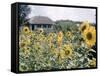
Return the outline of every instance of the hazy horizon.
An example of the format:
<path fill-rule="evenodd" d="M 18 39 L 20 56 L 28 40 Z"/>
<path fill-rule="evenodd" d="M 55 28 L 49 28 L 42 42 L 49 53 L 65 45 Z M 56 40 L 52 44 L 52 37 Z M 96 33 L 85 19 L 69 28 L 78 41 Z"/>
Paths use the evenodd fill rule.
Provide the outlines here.
<path fill-rule="evenodd" d="M 95 14 L 96 16 L 96 10 L 94 9 L 84 8 L 80 8 L 66 7 L 59 7 L 45 6 L 39 6 L 29 5 L 29 6 L 31 10 L 30 15 L 29 13 L 28 18 L 30 18 L 36 16 L 46 16 L 53 20 L 54 21 L 61 20 L 65 20 L 80 21 L 86 21 L 87 20 L 92 23 L 96 23 L 96 19 Z"/>

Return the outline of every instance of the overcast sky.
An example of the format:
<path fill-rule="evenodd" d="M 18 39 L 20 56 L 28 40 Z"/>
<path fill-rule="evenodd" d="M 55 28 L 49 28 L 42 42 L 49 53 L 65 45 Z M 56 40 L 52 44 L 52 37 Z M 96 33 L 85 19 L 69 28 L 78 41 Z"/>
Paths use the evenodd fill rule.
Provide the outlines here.
<path fill-rule="evenodd" d="M 64 7 L 58 7 L 44 6 L 37 6 L 29 5 L 30 9 L 31 7 L 31 13 L 27 16 L 30 18 L 36 16 L 46 16 L 50 18 L 54 21 L 59 20 L 68 20 L 66 19 L 77 21 L 84 21 L 88 20 L 89 22 L 93 23 L 97 22 L 95 20 L 96 10 L 94 9 L 78 8 L 72 8 L 66 7 L 68 8 Z"/>

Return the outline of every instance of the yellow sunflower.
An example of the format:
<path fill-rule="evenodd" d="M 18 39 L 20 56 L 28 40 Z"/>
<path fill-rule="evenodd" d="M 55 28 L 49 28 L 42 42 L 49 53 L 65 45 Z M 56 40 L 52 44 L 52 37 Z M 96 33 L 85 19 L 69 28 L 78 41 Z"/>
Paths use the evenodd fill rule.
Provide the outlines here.
<path fill-rule="evenodd" d="M 95 46 L 96 40 L 96 31 L 94 26 L 90 26 L 87 30 L 85 30 L 83 34 L 85 41 L 85 42 L 90 49 L 94 44 Z"/>
<path fill-rule="evenodd" d="M 43 28 L 39 28 L 37 30 L 39 33 L 43 33 L 44 32 Z"/>
<path fill-rule="evenodd" d="M 39 51 L 39 52 L 41 52 L 40 49 L 41 51 L 42 47 L 40 43 L 41 42 L 36 42 L 35 45 L 32 46 L 34 49 Z"/>
<path fill-rule="evenodd" d="M 96 67 L 96 59 L 94 57 L 89 63 L 91 67 Z"/>
<path fill-rule="evenodd" d="M 24 28 L 23 26 L 23 32 L 26 34 L 30 33 L 30 31 L 29 27 L 25 26 Z"/>
<path fill-rule="evenodd" d="M 65 44 L 63 49 L 65 52 L 66 57 L 70 57 L 72 54 L 72 45 L 70 44 L 66 45 Z"/>
<path fill-rule="evenodd" d="M 63 36 L 63 32 L 61 30 L 58 34 L 57 43 L 58 41 L 58 46 L 61 46 L 62 44 Z"/>
<path fill-rule="evenodd" d="M 89 24 L 89 23 L 90 22 L 86 21 L 82 23 L 80 29 L 81 32 L 84 32 L 87 28 L 88 30 Z"/>
<path fill-rule="evenodd" d="M 31 40 L 29 38 L 25 38 L 28 39 L 26 41 L 29 46 L 31 44 Z"/>
<path fill-rule="evenodd" d="M 65 51 L 64 50 L 60 50 L 59 55 L 61 59 L 65 58 Z"/>
<path fill-rule="evenodd" d="M 20 48 L 23 48 L 27 46 L 27 43 L 25 42 L 20 42 L 19 45 Z"/>
<path fill-rule="evenodd" d="M 24 47 L 24 51 L 25 57 L 29 57 L 31 48 L 29 47 Z"/>
<path fill-rule="evenodd" d="M 59 50 L 57 48 L 53 48 L 55 49 L 51 52 L 54 53 L 57 58 L 59 55 Z"/>
<path fill-rule="evenodd" d="M 48 35 L 53 37 L 53 33 L 48 33 L 50 34 Z"/>
<path fill-rule="evenodd" d="M 66 34 L 67 37 L 72 38 L 72 32 L 68 31 Z"/>
<path fill-rule="evenodd" d="M 49 33 L 48 40 L 50 48 L 53 46 L 53 42 L 52 44 L 53 38 L 53 33 Z"/>

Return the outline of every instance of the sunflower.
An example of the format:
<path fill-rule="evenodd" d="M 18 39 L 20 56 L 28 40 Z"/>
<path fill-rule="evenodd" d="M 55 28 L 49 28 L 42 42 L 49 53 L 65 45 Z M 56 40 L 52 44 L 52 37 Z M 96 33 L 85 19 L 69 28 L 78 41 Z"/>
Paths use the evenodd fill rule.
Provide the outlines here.
<path fill-rule="evenodd" d="M 29 46 L 31 44 L 31 40 L 29 38 L 25 38 L 28 39 L 26 41 Z"/>
<path fill-rule="evenodd" d="M 61 59 L 65 58 L 65 51 L 64 50 L 60 50 L 59 55 Z"/>
<path fill-rule="evenodd" d="M 49 36 L 53 36 L 53 33 L 49 33 Z"/>
<path fill-rule="evenodd" d="M 39 33 L 43 33 L 44 32 L 43 28 L 38 28 L 37 31 Z"/>
<path fill-rule="evenodd" d="M 81 32 L 84 32 L 87 28 L 88 30 L 89 24 L 89 23 L 90 22 L 86 21 L 82 23 L 80 29 Z"/>
<path fill-rule="evenodd" d="M 53 39 L 53 33 L 49 33 L 48 37 L 49 41 L 52 41 Z"/>
<path fill-rule="evenodd" d="M 23 26 L 23 32 L 26 34 L 30 33 L 29 27 L 25 26 L 24 28 Z"/>
<path fill-rule="evenodd" d="M 29 57 L 31 48 L 29 47 L 24 47 L 24 53 L 25 57 Z"/>
<path fill-rule="evenodd" d="M 28 71 L 28 66 L 24 63 L 20 63 L 19 70 L 22 71 Z"/>
<path fill-rule="evenodd" d="M 90 49 L 94 44 L 95 46 L 96 40 L 96 31 L 94 26 L 90 26 L 87 30 L 85 30 L 83 34 L 85 41 L 85 42 Z"/>
<path fill-rule="evenodd" d="M 66 45 L 65 44 L 63 49 L 65 52 L 66 57 L 70 57 L 72 54 L 72 45 L 70 44 Z"/>
<path fill-rule="evenodd" d="M 63 36 L 63 32 L 61 30 L 58 34 L 58 39 L 57 37 L 58 45 L 59 46 L 63 45 L 62 44 Z"/>
<path fill-rule="evenodd" d="M 19 42 L 19 47 L 22 48 L 26 47 L 26 46 L 31 44 L 31 40 L 28 38 L 24 39 L 26 40 L 23 39 L 23 40 Z"/>
<path fill-rule="evenodd" d="M 48 40 L 50 48 L 53 46 L 53 42 L 52 44 L 53 40 L 53 33 L 49 33 L 48 38 Z"/>
<path fill-rule="evenodd" d="M 89 65 L 92 67 L 96 67 L 96 59 L 94 57 L 91 61 L 90 59 Z"/>
<path fill-rule="evenodd" d="M 20 48 L 23 48 L 27 46 L 27 43 L 25 42 L 20 42 L 19 45 Z"/>
<path fill-rule="evenodd" d="M 68 31 L 66 34 L 67 37 L 71 38 L 72 36 L 72 32 Z"/>
<path fill-rule="evenodd" d="M 36 42 L 35 45 L 32 46 L 35 50 L 40 52 L 40 51 L 42 48 L 41 44 L 39 43 L 41 42 Z"/>
<path fill-rule="evenodd" d="M 57 58 L 59 55 L 59 50 L 57 48 L 53 48 L 55 49 L 51 52 L 54 53 Z"/>
<path fill-rule="evenodd" d="M 26 39 L 25 35 L 21 34 L 19 36 L 19 42 L 20 42 Z"/>
<path fill-rule="evenodd" d="M 24 58 L 28 58 L 30 54 L 29 50 L 24 50 Z"/>

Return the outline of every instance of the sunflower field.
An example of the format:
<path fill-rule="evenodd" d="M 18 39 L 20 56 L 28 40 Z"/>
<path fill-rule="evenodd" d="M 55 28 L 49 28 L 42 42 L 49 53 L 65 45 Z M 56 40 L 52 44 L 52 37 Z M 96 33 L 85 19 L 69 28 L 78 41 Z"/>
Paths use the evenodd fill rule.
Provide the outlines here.
<path fill-rule="evenodd" d="M 34 31 L 36 30 L 29 30 L 31 29 L 27 26 L 24 26 L 22 30 L 19 33 L 19 71 L 38 71 L 45 70 L 62 69 L 66 69 L 83 68 L 91 68 L 96 67 L 96 58 L 89 52 L 93 52 L 96 53 L 96 50 L 92 48 L 96 43 L 96 31 L 95 26 L 91 25 L 88 21 L 84 22 L 78 26 L 77 30 L 68 30 L 64 31 L 60 30 L 56 32 L 45 33 L 45 31 L 43 30 L 39 31 L 41 30 Z M 67 27 L 72 28 L 72 26 L 69 26 Z M 91 59 L 90 57 L 91 55 Z"/>

